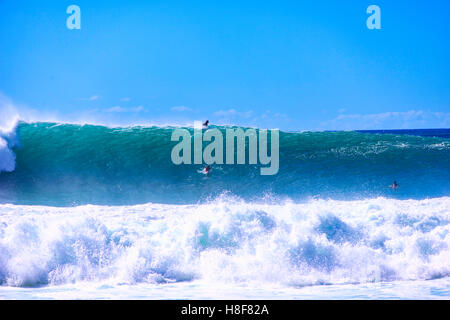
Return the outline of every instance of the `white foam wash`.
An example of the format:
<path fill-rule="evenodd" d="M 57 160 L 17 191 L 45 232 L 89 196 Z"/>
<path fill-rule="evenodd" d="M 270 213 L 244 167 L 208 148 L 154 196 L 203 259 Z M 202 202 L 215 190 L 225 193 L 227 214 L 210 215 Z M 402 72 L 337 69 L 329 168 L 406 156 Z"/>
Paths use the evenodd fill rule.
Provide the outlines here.
<path fill-rule="evenodd" d="M 288 201 L 278 205 L 246 202 L 225 196 L 209 203 L 198 205 L 174 205 L 152 204 L 132 206 L 84 206 L 69 208 L 37 206 L 0 205 L 0 298 L 200 298 L 270 298 L 448 298 L 450 294 L 450 226 L 449 222 L 450 198 L 446 197 L 424 200 L 398 200 L 382 198 L 350 201 L 316 200 L 296 204 Z"/>

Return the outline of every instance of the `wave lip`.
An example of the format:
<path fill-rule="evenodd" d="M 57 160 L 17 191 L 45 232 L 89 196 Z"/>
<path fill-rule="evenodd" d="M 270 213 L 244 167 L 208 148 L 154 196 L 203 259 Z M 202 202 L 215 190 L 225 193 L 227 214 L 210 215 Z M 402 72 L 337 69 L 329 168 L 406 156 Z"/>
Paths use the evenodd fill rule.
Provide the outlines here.
<path fill-rule="evenodd" d="M 450 276 L 450 221 L 448 217 L 450 198 L 446 197 L 426 200 L 397 200 L 382 198 L 353 201 L 315 200 L 304 203 L 287 202 L 278 204 L 253 203 L 224 197 L 206 204 L 192 205 L 173 205 L 151 204 L 115 207 L 90 205 L 70 208 L 0 205 L 0 285 L 30 287 L 85 282 L 102 282 L 106 284 L 171 283 L 197 280 L 212 283 L 234 283 L 279 284 L 291 287 L 327 284 L 363 283 L 436 279 Z"/>
<path fill-rule="evenodd" d="M 15 155 L 12 150 L 8 147 L 8 142 L 2 138 L 0 136 L 0 172 L 4 171 L 9 172 L 10 172 L 14 171 L 15 167 Z"/>
<path fill-rule="evenodd" d="M 14 117 L 10 121 L 6 122 L 6 120 L 0 121 L 0 173 L 3 171 L 7 172 L 11 172 L 15 170 L 15 161 L 16 157 L 12 149 L 12 148 L 18 144 L 18 139 L 16 133 L 17 128 L 18 124 L 18 118 Z"/>

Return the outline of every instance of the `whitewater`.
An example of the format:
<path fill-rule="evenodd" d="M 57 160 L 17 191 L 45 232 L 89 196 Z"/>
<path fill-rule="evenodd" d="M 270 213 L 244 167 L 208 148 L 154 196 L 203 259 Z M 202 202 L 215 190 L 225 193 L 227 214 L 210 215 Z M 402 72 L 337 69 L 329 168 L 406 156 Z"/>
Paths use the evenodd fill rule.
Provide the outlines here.
<path fill-rule="evenodd" d="M 197 166 L 177 166 L 170 162 L 171 127 L 149 127 L 109 128 L 101 126 L 21 122 L 8 131 L 4 130 L 0 135 L 0 298 L 7 299 L 313 299 L 441 299 L 450 297 L 450 147 L 448 130 L 400 132 L 324 132 L 280 133 L 280 172 L 272 177 L 260 176 L 258 165 L 213 166 L 213 174 L 209 177 L 197 174 Z M 399 190 L 393 191 L 387 187 L 396 178 L 400 185 Z"/>
<path fill-rule="evenodd" d="M 131 288 L 136 286 L 141 298 L 221 298 L 226 297 L 250 298 L 313 297 L 311 287 L 322 286 L 327 294 L 331 287 L 354 287 L 355 299 L 371 286 L 417 284 L 417 281 L 437 281 L 439 290 L 421 292 L 418 298 L 429 298 L 435 295 L 448 297 L 450 286 L 448 279 L 450 274 L 449 223 L 450 198 L 422 200 L 405 200 L 377 199 L 354 201 L 315 200 L 301 204 L 289 202 L 277 205 L 253 204 L 224 197 L 208 204 L 196 205 L 170 205 L 152 204 L 119 207 L 97 206 L 92 205 L 70 208 L 0 205 L 0 284 L 0 297 L 6 298 L 22 292 L 27 297 L 82 298 L 86 290 L 99 291 L 100 296 L 121 297 L 131 294 L 130 298 L 138 298 Z M 406 290 L 387 297 L 416 297 Z M 370 292 L 370 297 L 376 297 L 378 291 Z M 96 296 L 91 291 L 85 298 Z M 334 292 L 334 297 L 339 298 L 339 292 Z M 223 292 L 222 288 L 228 288 L 228 294 Z M 316 297 L 323 297 L 316 291 Z"/>

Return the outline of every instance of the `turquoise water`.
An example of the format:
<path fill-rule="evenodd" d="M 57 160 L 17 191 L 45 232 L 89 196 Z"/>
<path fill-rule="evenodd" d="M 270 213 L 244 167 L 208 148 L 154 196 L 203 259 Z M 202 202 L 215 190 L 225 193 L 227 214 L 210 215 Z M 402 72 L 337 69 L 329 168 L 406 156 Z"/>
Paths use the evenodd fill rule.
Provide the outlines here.
<path fill-rule="evenodd" d="M 228 192 L 250 201 L 259 200 L 268 195 L 300 201 L 314 197 L 350 200 L 383 196 L 398 199 L 420 199 L 450 195 L 450 142 L 447 129 L 434 132 L 438 137 L 352 132 L 326 132 L 280 133 L 280 166 L 278 174 L 271 176 L 260 176 L 260 165 L 213 165 L 213 173 L 208 179 L 198 173 L 202 165 L 174 165 L 171 160 L 171 150 L 178 143 L 171 141 L 170 137 L 174 128 L 145 127 L 109 128 L 101 126 L 42 123 L 29 124 L 21 123 L 16 130 L 15 145 L 11 149 L 15 155 L 15 171 L 0 173 L 0 202 L 16 204 L 70 206 L 89 204 L 112 205 L 128 205 L 152 202 L 171 204 L 182 204 L 202 202 Z M 393 191 L 387 187 L 395 180 L 402 186 L 397 190 Z M 416 130 L 416 134 L 429 132 Z"/>
<path fill-rule="evenodd" d="M 450 156 L 449 130 L 402 132 L 324 132 L 280 133 L 280 169 L 276 176 L 260 176 L 259 165 L 213 165 L 213 174 L 206 176 L 198 173 L 201 165 L 174 165 L 170 159 L 170 151 L 176 143 L 169 141 L 173 128 L 145 127 L 114 128 L 47 123 L 20 123 L 15 131 L 4 134 L 0 141 L 0 290 L 0 298 L 11 299 L 83 298 L 176 299 L 260 299 L 441 299 L 450 297 Z M 401 185 L 396 191 L 387 187 L 394 179 Z"/>

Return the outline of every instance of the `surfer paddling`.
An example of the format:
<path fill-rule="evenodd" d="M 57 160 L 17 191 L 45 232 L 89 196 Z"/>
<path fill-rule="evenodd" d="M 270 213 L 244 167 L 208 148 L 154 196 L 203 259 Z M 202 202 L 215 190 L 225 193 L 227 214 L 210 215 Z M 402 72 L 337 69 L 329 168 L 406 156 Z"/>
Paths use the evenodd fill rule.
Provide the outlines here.
<path fill-rule="evenodd" d="M 205 167 L 203 171 L 204 174 L 209 174 L 211 172 L 211 168 L 209 165 Z"/>
<path fill-rule="evenodd" d="M 395 180 L 392 185 L 390 187 L 393 189 L 397 189 L 399 186 Z"/>

